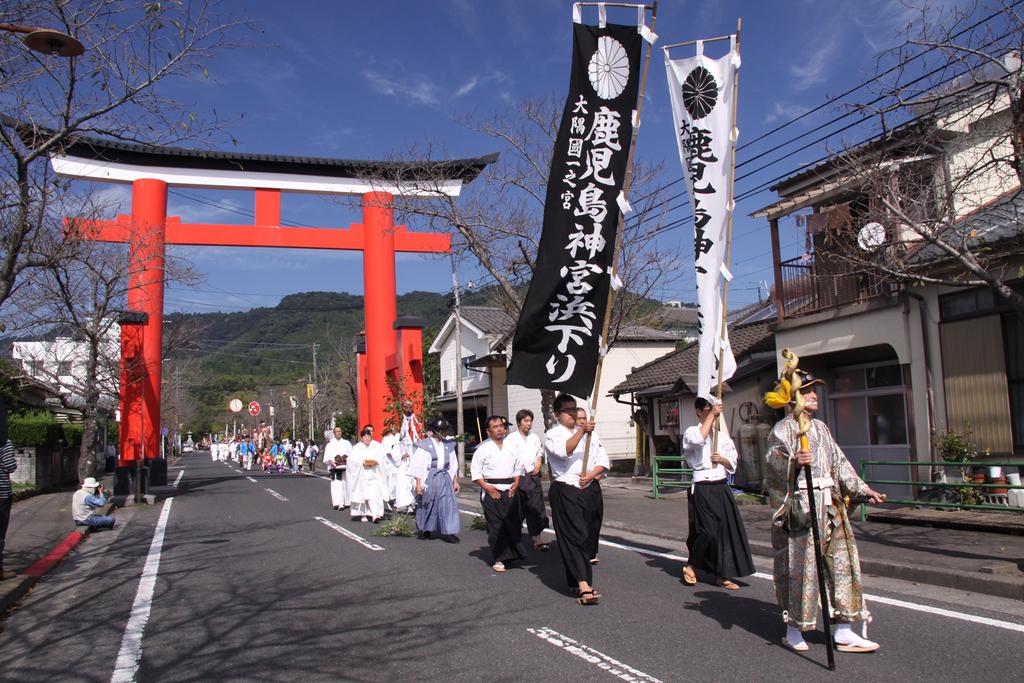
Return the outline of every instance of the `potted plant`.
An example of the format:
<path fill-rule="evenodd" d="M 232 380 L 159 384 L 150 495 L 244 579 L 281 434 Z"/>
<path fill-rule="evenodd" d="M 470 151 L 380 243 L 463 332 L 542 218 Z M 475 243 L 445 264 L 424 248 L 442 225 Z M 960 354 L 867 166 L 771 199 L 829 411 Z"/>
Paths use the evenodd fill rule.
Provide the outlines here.
<path fill-rule="evenodd" d="M 972 438 L 972 432 L 966 424 L 961 430 L 952 429 L 942 433 L 933 434 L 933 445 L 942 461 L 961 463 L 960 469 L 962 482 L 967 483 L 984 483 L 984 476 L 982 472 L 980 482 L 976 480 L 972 474 L 970 465 L 974 460 L 976 453 Z M 982 495 L 981 490 L 973 486 L 962 486 L 955 489 L 957 501 L 960 505 L 976 505 L 982 502 Z"/>

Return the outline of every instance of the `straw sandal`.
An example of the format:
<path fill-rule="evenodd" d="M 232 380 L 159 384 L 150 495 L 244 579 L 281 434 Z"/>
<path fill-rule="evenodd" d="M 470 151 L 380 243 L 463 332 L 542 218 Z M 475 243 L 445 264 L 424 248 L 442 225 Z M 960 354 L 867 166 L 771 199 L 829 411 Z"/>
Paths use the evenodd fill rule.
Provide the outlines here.
<path fill-rule="evenodd" d="M 599 603 L 600 595 L 595 590 L 591 589 L 591 590 L 580 592 L 576 602 L 580 605 L 595 605 Z"/>

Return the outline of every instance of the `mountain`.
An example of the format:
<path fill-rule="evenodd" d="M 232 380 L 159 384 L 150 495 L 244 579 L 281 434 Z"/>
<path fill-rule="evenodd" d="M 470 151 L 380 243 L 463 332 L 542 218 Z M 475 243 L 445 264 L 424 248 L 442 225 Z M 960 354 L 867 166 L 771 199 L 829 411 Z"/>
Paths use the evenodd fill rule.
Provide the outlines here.
<path fill-rule="evenodd" d="M 178 389 L 182 407 L 179 418 L 197 431 L 222 429 L 227 417 L 226 405 L 231 398 L 277 405 L 283 416 L 289 395 L 304 395 L 304 386 L 313 369 L 313 344 L 317 344 L 318 373 L 328 372 L 334 383 L 341 385 L 338 368 L 345 362 L 354 360 L 353 342 L 364 325 L 363 296 L 330 292 L 307 292 L 285 296 L 276 306 L 229 313 L 174 313 L 166 315 L 164 330 L 167 363 L 164 370 L 165 404 L 165 425 L 173 420 L 174 389 Z M 427 321 L 426 338 L 430 339 L 449 314 L 448 293 L 415 291 L 397 297 L 398 315 L 417 315 Z M 342 395 L 341 386 L 335 388 Z"/>

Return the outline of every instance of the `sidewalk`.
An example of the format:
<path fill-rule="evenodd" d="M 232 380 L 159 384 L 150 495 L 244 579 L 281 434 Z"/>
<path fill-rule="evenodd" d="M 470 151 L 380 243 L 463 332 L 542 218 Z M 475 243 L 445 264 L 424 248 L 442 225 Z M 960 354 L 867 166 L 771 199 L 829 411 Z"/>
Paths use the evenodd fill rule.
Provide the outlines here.
<path fill-rule="evenodd" d="M 892 578 L 1015 599 L 1024 601 L 1024 537 L 983 531 L 934 528 L 902 524 L 856 521 L 855 516 L 852 521 L 860 553 L 862 568 L 865 574 Z M 686 555 L 685 541 L 688 527 L 686 493 L 681 492 L 664 495 L 656 501 L 649 489 L 633 486 L 628 478 L 603 480 L 604 510 L 603 537 L 614 537 L 617 530 L 662 539 L 666 546 Z M 752 553 L 768 559 L 772 556 L 770 540 L 772 510 L 766 505 L 740 505 L 740 512 L 744 520 Z M 462 500 L 480 505 L 476 486 L 465 481 Z"/>
<path fill-rule="evenodd" d="M 86 527 L 75 527 L 71 515 L 71 502 L 76 486 L 66 490 L 39 494 L 13 504 L 4 554 L 4 569 L 17 572 L 17 576 L 0 582 L 0 614 L 14 605 L 34 584 L 42 574 L 68 554 L 87 533 Z M 99 479 L 109 491 L 112 486 L 112 476 L 108 475 Z"/>

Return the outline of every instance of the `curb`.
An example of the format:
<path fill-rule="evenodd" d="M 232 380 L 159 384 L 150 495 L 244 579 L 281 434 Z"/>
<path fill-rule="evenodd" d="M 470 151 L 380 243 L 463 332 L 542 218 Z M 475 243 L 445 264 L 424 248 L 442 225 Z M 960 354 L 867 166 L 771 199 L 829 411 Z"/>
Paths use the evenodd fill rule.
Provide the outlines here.
<path fill-rule="evenodd" d="M 36 561 L 22 573 L 5 581 L 0 581 L 0 614 L 4 613 L 16 605 L 42 577 L 68 556 L 74 548 L 78 546 L 90 530 L 87 526 L 77 526 L 44 556 Z M 101 510 L 101 514 L 109 514 L 114 507 L 113 503 L 109 503 Z"/>
<path fill-rule="evenodd" d="M 1024 580 L 1004 577 L 997 575 L 983 575 L 889 561 L 870 560 L 862 557 L 860 561 L 862 573 L 906 581 L 949 588 L 1024 601 Z M 652 537 L 684 545 L 686 539 L 645 529 L 641 529 L 605 519 L 603 527 Z M 752 553 L 760 557 L 773 558 L 773 552 L 770 542 L 747 539 Z"/>

